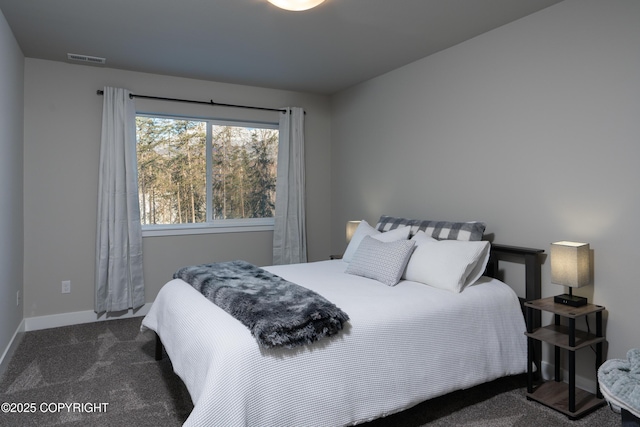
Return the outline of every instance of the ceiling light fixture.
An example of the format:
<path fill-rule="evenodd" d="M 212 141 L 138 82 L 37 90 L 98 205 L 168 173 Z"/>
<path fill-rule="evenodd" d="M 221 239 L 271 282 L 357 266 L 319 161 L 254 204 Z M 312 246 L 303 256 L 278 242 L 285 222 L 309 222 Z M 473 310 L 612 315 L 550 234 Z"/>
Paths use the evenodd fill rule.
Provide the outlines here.
<path fill-rule="evenodd" d="M 267 0 L 272 4 L 280 8 L 291 11 L 302 11 L 310 9 L 315 7 L 319 5 L 326 0 Z"/>

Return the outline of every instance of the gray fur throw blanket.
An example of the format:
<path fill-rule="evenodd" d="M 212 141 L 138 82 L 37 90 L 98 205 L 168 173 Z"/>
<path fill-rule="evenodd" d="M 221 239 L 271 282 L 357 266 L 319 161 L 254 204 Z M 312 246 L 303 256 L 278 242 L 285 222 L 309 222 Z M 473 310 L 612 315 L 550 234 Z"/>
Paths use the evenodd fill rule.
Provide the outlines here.
<path fill-rule="evenodd" d="M 214 303 L 248 327 L 260 345 L 267 348 L 280 347 L 292 348 L 306 344 L 337 334 L 349 318 L 347 314 L 320 295 L 308 289 L 293 283 L 245 261 L 233 261 L 184 267 L 178 270 L 173 277 L 181 279 L 188 283 Z"/>

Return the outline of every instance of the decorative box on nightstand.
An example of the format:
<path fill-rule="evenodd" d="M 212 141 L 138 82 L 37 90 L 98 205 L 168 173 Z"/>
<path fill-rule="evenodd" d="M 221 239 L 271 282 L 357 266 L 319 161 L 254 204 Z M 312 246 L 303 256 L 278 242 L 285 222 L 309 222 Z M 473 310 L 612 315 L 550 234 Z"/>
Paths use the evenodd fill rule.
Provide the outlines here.
<path fill-rule="evenodd" d="M 573 420 L 578 418 L 606 404 L 599 389 L 593 394 L 576 387 L 575 382 L 575 356 L 577 350 L 594 345 L 596 346 L 596 372 L 603 361 L 603 351 L 602 347 L 605 340 L 602 325 L 602 313 L 605 307 L 591 304 L 576 307 L 555 303 L 554 297 L 525 302 L 527 325 L 532 325 L 531 321 L 534 311 L 546 311 L 554 314 L 554 324 L 534 330 L 529 326 L 526 334 L 528 338 L 528 375 L 527 398 L 537 401 L 563 413 Z M 555 381 L 547 381 L 535 387 L 533 383 L 533 349 L 536 340 L 554 345 Z M 576 330 L 575 325 L 576 319 L 591 314 L 595 314 L 596 320 L 596 334 Z M 568 354 L 569 375 L 568 384 L 561 381 L 560 368 L 560 353 L 561 349 L 567 350 Z M 561 318 L 568 319 L 568 326 L 562 325 Z"/>

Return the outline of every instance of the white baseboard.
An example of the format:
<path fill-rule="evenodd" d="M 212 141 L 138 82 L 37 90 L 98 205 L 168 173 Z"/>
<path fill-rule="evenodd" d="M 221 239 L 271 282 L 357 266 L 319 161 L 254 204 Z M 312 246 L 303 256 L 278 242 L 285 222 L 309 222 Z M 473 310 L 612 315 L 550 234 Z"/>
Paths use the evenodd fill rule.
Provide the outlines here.
<path fill-rule="evenodd" d="M 25 323 L 24 318 L 19 325 L 9 343 L 9 344 L 0 358 L 0 378 L 4 374 L 10 361 L 12 356 L 20 343 L 23 337 L 25 330 Z"/>
<path fill-rule="evenodd" d="M 86 311 L 66 313 L 51 315 L 26 318 L 23 320 L 25 332 L 87 323 L 128 318 L 145 316 L 153 303 L 148 303 L 135 310 L 130 310 L 114 313 L 106 313 L 98 314 L 91 310 Z"/>

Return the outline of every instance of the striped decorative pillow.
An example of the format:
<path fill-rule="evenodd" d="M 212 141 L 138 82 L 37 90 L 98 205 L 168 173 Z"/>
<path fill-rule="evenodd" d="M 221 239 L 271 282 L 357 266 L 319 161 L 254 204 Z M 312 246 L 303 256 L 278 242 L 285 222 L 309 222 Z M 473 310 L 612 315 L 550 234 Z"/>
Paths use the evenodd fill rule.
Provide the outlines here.
<path fill-rule="evenodd" d="M 353 235 L 345 251 L 342 259 L 346 262 L 350 262 L 362 240 L 366 236 L 370 236 L 382 242 L 389 242 L 399 240 L 408 240 L 410 229 L 409 227 L 397 227 L 392 232 L 384 233 L 375 229 L 364 220 L 362 220 Z"/>
<path fill-rule="evenodd" d="M 390 242 L 382 242 L 370 236 L 365 236 L 355 252 L 351 261 L 346 269 L 346 273 L 356 275 L 373 279 L 389 286 L 395 286 L 400 280 L 413 251 L 415 242 L 412 240 L 401 240 Z"/>

